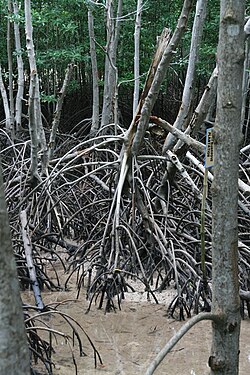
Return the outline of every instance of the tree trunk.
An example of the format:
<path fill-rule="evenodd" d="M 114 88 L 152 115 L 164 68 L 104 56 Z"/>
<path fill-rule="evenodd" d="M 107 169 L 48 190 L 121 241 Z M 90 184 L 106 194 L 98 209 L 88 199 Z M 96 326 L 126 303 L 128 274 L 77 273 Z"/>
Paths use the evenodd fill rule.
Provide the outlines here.
<path fill-rule="evenodd" d="M 30 90 L 29 95 L 33 95 L 32 102 L 32 109 L 33 121 L 29 123 L 30 132 L 33 132 L 33 138 L 30 139 L 34 139 L 35 135 L 37 138 L 37 152 L 39 148 L 42 150 L 42 157 L 43 167 L 45 167 L 47 163 L 47 145 L 44 131 L 42 123 L 41 107 L 40 102 L 40 97 L 39 80 L 36 63 L 35 50 L 33 40 L 33 32 L 31 10 L 31 5 L 30 0 L 25 0 L 25 22 L 26 44 L 29 61 L 30 69 Z M 36 167 L 31 169 L 35 171 L 35 175 L 32 177 L 37 177 L 37 171 Z M 35 155 L 33 155 L 32 160 L 35 160 Z M 36 154 L 36 159 L 38 157 Z"/>
<path fill-rule="evenodd" d="M 246 113 L 249 117 L 249 114 L 247 108 L 247 101 L 249 92 L 250 82 L 250 76 L 249 72 L 250 66 L 250 42 L 249 38 L 246 39 L 245 56 L 244 69 L 243 84 L 242 88 L 243 98 L 242 108 L 241 117 L 241 126 L 242 132 L 244 135 L 244 145 L 248 144 L 247 143 L 247 137 L 249 129 L 249 122 L 246 118 Z"/>
<path fill-rule="evenodd" d="M 169 42 L 164 49 L 161 59 L 156 54 L 155 59 L 152 64 L 159 59 L 159 64 L 157 61 L 157 66 L 152 65 L 153 73 L 153 81 L 146 97 L 143 104 L 140 115 L 140 120 L 138 123 L 135 136 L 133 140 L 132 151 L 133 155 L 137 155 L 139 151 L 141 145 L 148 125 L 150 115 L 159 93 L 161 85 L 165 77 L 167 69 L 171 61 L 177 47 L 186 28 L 189 14 L 192 8 L 192 0 L 184 0 L 183 7 L 176 28 Z M 161 49 L 158 50 L 162 53 Z"/>
<path fill-rule="evenodd" d="M 23 245 L 27 264 L 27 267 L 32 287 L 36 303 L 36 305 L 40 310 L 44 310 L 44 305 L 41 294 L 39 283 L 37 279 L 36 270 L 33 260 L 32 251 L 32 245 L 29 234 L 29 230 L 26 210 L 22 210 L 20 213 L 20 217 L 22 232 Z"/>
<path fill-rule="evenodd" d="M 90 131 L 90 135 L 91 134 L 95 135 L 99 128 L 99 96 L 98 75 L 98 71 L 97 60 L 95 43 L 94 22 L 93 12 L 92 11 L 90 7 L 88 10 L 88 25 L 90 45 L 90 55 L 91 59 L 92 75 L 92 89 L 93 89 L 92 93 L 93 97 L 92 112 L 92 122 Z"/>
<path fill-rule="evenodd" d="M 59 125 L 62 112 L 63 103 L 66 93 L 72 74 L 74 66 L 73 62 L 72 64 L 68 64 L 65 74 L 65 76 L 63 84 L 59 94 L 61 95 L 57 98 L 57 103 L 52 124 L 52 127 L 49 142 L 48 156 L 48 160 L 51 160 L 54 154 L 54 150 L 56 138 L 56 136 Z"/>
<path fill-rule="evenodd" d="M 183 91 L 181 107 L 180 107 L 178 115 L 173 126 L 179 129 L 185 129 L 189 123 L 190 117 L 192 113 L 192 108 L 193 96 L 195 88 L 195 72 L 198 59 L 201 38 L 202 36 L 204 23 L 206 14 L 207 0 L 198 0 L 196 6 L 196 12 L 192 32 L 192 37 L 190 49 L 189 59 L 186 77 L 184 89 Z M 167 150 L 171 150 L 176 142 L 176 138 L 172 134 L 168 134 L 163 147 L 164 154 Z"/>
<path fill-rule="evenodd" d="M 9 79 L 8 92 L 9 97 L 10 117 L 10 129 L 13 139 L 14 133 L 13 134 L 14 127 L 14 103 L 13 82 L 13 71 L 12 50 L 12 23 L 8 17 L 7 26 L 7 46 L 8 66 Z M 12 8 L 12 4 L 11 0 L 8 0 L 8 13 L 10 17 L 13 13 Z"/>
<path fill-rule="evenodd" d="M 6 129 L 9 133 L 11 130 L 11 116 L 9 104 L 7 93 L 3 80 L 2 73 L 2 68 L 0 63 L 0 90 L 2 98 L 5 115 L 5 121 Z"/>
<path fill-rule="evenodd" d="M 137 5 L 136 19 L 135 23 L 134 40 L 134 78 L 135 82 L 134 83 L 133 104 L 133 116 L 135 115 L 137 107 L 139 100 L 139 90 L 140 80 L 139 75 L 140 77 L 140 71 L 139 67 L 140 63 L 140 41 L 141 19 L 143 3 L 143 0 L 138 0 Z"/>
<path fill-rule="evenodd" d="M 209 364 L 211 368 L 211 374 L 222 375 L 234 375 L 238 374 L 240 324 L 240 303 L 239 294 L 238 271 L 238 189 L 239 149 L 242 99 L 242 85 L 244 54 L 244 34 L 243 30 L 244 22 L 245 1 L 221 0 L 220 25 L 219 42 L 217 55 L 218 73 L 218 90 L 216 122 L 214 129 L 215 155 L 214 178 L 212 193 L 213 197 L 213 301 L 212 309 L 214 314 L 222 313 L 225 317 L 221 323 L 213 322 L 213 340 Z"/>
<path fill-rule="evenodd" d="M 120 27 L 122 11 L 123 0 L 118 1 L 117 9 L 116 22 L 114 16 L 114 0 L 106 0 L 106 4 L 107 20 L 106 24 L 107 30 L 106 59 L 105 57 L 105 69 L 104 84 L 103 103 L 101 125 L 103 127 L 114 122 L 114 98 L 116 89 L 117 81 L 117 69 L 116 64 L 117 54 L 117 50 L 120 33 Z"/>
<path fill-rule="evenodd" d="M 29 353 L 26 334 L 24 325 L 24 321 L 18 281 L 15 262 L 11 243 L 6 206 L 4 196 L 3 187 L 2 172 L 0 166 L 0 281 L 1 285 L 0 292 L 0 362 L 0 374 L 17 375 L 28 375 L 30 372 Z"/>
<path fill-rule="evenodd" d="M 31 142 L 31 180 L 33 185 L 36 185 L 40 178 L 39 176 L 38 169 L 38 129 L 36 118 L 35 100 L 36 100 L 35 96 L 36 88 L 36 76 L 35 72 L 32 72 L 30 77 L 29 100 L 28 114 L 29 116 L 29 130 Z"/>
<path fill-rule="evenodd" d="M 14 29 L 15 41 L 16 57 L 17 61 L 18 77 L 18 84 L 16 97 L 15 108 L 15 123 L 16 129 L 15 129 L 17 133 L 19 132 L 21 124 L 22 111 L 22 107 L 24 88 L 24 72 L 22 55 L 22 51 L 19 25 L 16 20 L 15 22 L 14 20 Z M 15 15 L 15 19 L 18 19 L 19 12 L 18 7 L 17 1 L 13 1 L 13 10 Z"/>

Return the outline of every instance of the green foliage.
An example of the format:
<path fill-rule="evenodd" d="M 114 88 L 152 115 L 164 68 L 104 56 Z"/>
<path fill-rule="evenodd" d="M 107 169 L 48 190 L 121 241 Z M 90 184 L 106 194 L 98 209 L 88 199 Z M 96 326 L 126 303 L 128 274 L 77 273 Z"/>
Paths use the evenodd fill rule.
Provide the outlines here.
<path fill-rule="evenodd" d="M 70 46 L 70 47 L 63 49 L 49 49 L 46 51 L 37 53 L 37 65 L 38 65 L 40 69 L 47 68 L 51 68 L 60 65 L 67 66 L 68 63 L 74 61 L 75 63 L 78 62 L 89 60 L 89 57 L 83 54 L 87 51 L 81 46 L 77 48 L 73 47 L 75 46 Z"/>
<path fill-rule="evenodd" d="M 92 1 L 88 0 L 32 0 L 32 12 L 33 32 L 39 75 L 42 76 L 41 89 L 49 95 L 56 90 L 63 80 L 66 68 L 69 62 L 81 63 L 82 74 L 87 82 L 91 74 L 91 67 L 89 59 L 89 43 L 87 13 L 90 8 L 94 15 L 96 46 L 99 72 L 101 77 L 103 76 L 105 55 L 104 48 L 106 44 L 105 17 L 105 0 Z M 161 34 L 164 27 L 168 27 L 173 31 L 176 25 L 183 4 L 182 0 L 171 1 L 159 0 L 145 0 L 143 5 L 140 52 L 140 74 L 145 75 L 149 68 L 155 49 L 157 36 Z M 124 85 L 133 87 L 134 39 L 135 15 L 137 4 L 136 0 L 125 0 L 123 6 L 123 12 L 124 16 L 121 23 L 121 35 L 119 43 L 117 63 L 119 75 L 119 82 L 127 81 Z M 208 3 L 208 8 L 203 39 L 200 49 L 200 58 L 197 70 L 198 77 L 204 79 L 208 78 L 215 64 L 215 56 L 218 39 L 219 9 L 219 0 Z M 24 12 L 21 7 L 19 16 L 8 15 L 7 6 L 7 1 L 0 0 L 0 33 L 1 61 L 4 70 L 8 70 L 7 64 L 6 41 L 7 17 L 13 22 L 18 22 L 21 30 L 22 44 L 22 50 L 18 52 L 13 51 L 14 67 L 16 67 L 15 60 L 17 52 L 22 54 L 27 72 L 28 64 L 25 42 L 24 21 Z M 178 76 L 184 77 L 188 61 L 193 19 L 195 8 L 194 3 L 193 15 L 190 19 L 188 28 L 173 61 L 172 66 Z M 58 74 L 56 79 L 51 78 L 52 70 Z M 75 82 L 72 86 L 72 90 L 79 87 Z M 249 7 L 250 0 L 247 0 L 247 7 Z M 115 7 L 118 1 L 114 1 Z"/>
<path fill-rule="evenodd" d="M 41 102 L 48 103 L 53 103 L 57 102 L 57 100 L 55 96 L 56 95 L 46 95 L 43 91 L 40 96 L 41 98 Z"/>
<path fill-rule="evenodd" d="M 2 0 L 1 2 L 0 0 L 0 45 L 1 53 L 0 62 L 4 68 L 4 65 L 5 67 L 7 63 L 7 59 L 6 40 L 6 36 L 7 22 L 7 18 L 8 12 L 6 4 L 7 2 Z"/>
<path fill-rule="evenodd" d="M 215 65 L 216 59 L 216 51 L 218 42 L 219 28 L 219 24 L 220 4 L 219 0 L 215 0 L 212 5 L 210 1 L 208 3 L 208 7 L 206 20 L 204 28 L 202 44 L 200 50 L 200 60 L 198 66 L 198 73 L 200 76 L 208 78 Z"/>
<path fill-rule="evenodd" d="M 70 94 L 75 92 L 79 90 L 80 89 L 80 85 L 79 81 L 73 79 L 73 80 L 70 81 L 67 89 L 67 93 Z"/>
<path fill-rule="evenodd" d="M 167 2 L 160 0 L 149 0 L 145 2 L 142 15 L 141 39 L 140 50 L 140 70 L 142 74 L 147 72 L 156 47 L 156 39 L 161 33 L 164 27 L 168 27 L 173 33 L 184 1 Z M 218 39 L 219 2 L 219 0 L 215 0 L 212 4 L 209 2 L 203 40 L 200 49 L 200 59 L 197 68 L 197 75 L 203 79 L 207 79 L 210 75 L 215 63 L 215 55 Z M 120 40 L 118 66 L 120 81 L 133 79 L 133 61 L 134 53 L 133 40 L 135 15 L 130 17 L 127 21 L 122 24 L 121 36 Z M 188 62 L 193 20 L 195 9 L 195 5 L 190 19 L 188 28 L 181 43 L 179 48 L 176 53 L 172 66 L 178 75 L 183 76 L 186 70 Z M 127 1 L 124 5 L 124 14 L 130 14 L 136 10 L 136 2 L 132 1 Z M 133 82 L 129 83 L 132 87 Z"/>

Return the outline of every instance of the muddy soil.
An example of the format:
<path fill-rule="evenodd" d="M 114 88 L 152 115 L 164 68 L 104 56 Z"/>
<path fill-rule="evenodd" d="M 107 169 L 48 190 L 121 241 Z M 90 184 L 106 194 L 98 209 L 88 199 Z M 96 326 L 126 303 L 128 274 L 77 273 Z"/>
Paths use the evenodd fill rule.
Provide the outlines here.
<path fill-rule="evenodd" d="M 98 363 L 98 368 L 94 368 L 93 352 L 86 338 L 81 334 L 84 346 L 84 350 L 87 356 L 79 357 L 77 349 L 73 349 L 76 359 L 78 370 L 77 374 L 92 375 L 143 375 L 152 360 L 165 344 L 184 323 L 166 317 L 167 306 L 176 292 L 172 289 L 164 292 L 157 296 L 160 303 L 156 304 L 152 301 L 147 301 L 146 293 L 141 291 L 134 293 L 127 293 L 126 298 L 122 304 L 122 310 L 106 314 L 93 305 L 90 312 L 86 314 L 88 304 L 83 294 L 78 301 L 72 301 L 76 295 L 76 289 L 73 279 L 70 285 L 71 290 L 66 292 L 47 292 L 43 294 L 45 303 L 67 301 L 60 306 L 60 311 L 70 315 L 80 324 L 91 338 L 101 355 L 103 364 Z M 211 341 L 211 323 L 203 321 L 194 326 L 179 342 L 155 371 L 155 375 L 205 375 L 210 373 L 207 363 L 209 356 Z M 75 373 L 70 346 L 60 336 L 54 343 L 55 353 L 53 357 L 55 364 L 54 375 L 71 375 Z M 250 320 L 242 320 L 240 359 L 240 375 L 250 374 Z M 51 316 L 48 323 L 54 329 L 71 334 L 70 329 L 59 315 L 55 317 Z M 31 299 L 31 292 L 26 292 L 24 297 Z"/>

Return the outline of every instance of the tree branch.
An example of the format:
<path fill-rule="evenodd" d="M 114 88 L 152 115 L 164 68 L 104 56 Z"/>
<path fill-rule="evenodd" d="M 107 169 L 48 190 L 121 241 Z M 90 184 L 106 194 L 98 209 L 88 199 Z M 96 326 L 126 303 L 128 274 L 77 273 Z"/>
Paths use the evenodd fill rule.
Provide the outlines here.
<path fill-rule="evenodd" d="M 210 320 L 215 321 L 222 320 L 224 316 L 222 316 L 208 312 L 204 312 L 194 316 L 183 325 L 180 329 L 167 343 L 157 355 L 156 357 L 151 363 L 147 369 L 145 375 L 152 375 L 156 369 L 165 357 L 170 351 L 178 342 L 194 325 L 203 320 Z"/>

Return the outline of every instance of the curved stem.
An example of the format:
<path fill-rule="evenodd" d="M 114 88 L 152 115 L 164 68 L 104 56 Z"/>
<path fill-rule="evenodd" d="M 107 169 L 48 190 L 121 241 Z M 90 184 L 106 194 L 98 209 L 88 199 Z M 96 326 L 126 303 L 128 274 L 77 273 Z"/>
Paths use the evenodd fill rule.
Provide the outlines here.
<path fill-rule="evenodd" d="M 194 325 L 203 320 L 211 320 L 215 321 L 223 318 L 219 315 L 208 312 L 204 312 L 194 316 L 183 325 L 180 329 L 167 343 L 151 363 L 147 369 L 145 375 L 151 375 L 153 374 L 155 370 L 165 357 L 170 351 L 177 343 Z"/>

